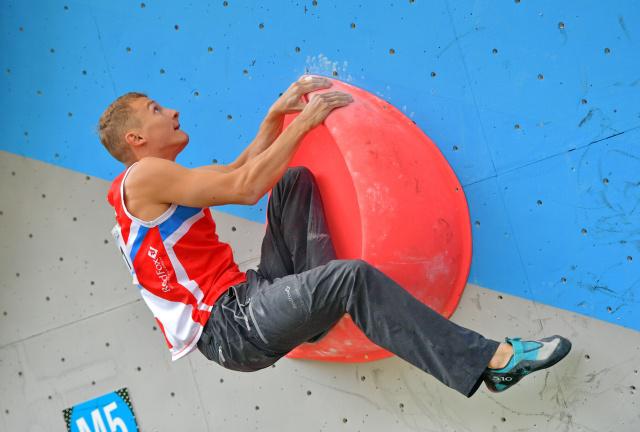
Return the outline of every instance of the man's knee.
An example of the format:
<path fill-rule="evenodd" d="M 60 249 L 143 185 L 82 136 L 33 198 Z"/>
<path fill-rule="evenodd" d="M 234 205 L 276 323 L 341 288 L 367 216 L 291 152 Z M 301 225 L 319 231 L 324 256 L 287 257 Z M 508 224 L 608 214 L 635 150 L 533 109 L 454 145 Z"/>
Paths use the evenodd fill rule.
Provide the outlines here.
<path fill-rule="evenodd" d="M 369 271 L 372 267 L 372 265 L 366 261 L 362 259 L 353 259 L 354 263 L 353 264 L 355 268 L 361 271 Z"/>
<path fill-rule="evenodd" d="M 371 265 L 363 259 L 336 259 L 331 261 L 336 265 L 340 266 L 352 271 L 365 271 L 370 269 Z"/>
<path fill-rule="evenodd" d="M 309 180 L 314 178 L 313 174 L 307 167 L 303 166 L 295 166 L 293 167 L 288 167 L 285 173 L 285 177 L 290 177 L 295 179 L 300 178 L 300 179 Z"/>

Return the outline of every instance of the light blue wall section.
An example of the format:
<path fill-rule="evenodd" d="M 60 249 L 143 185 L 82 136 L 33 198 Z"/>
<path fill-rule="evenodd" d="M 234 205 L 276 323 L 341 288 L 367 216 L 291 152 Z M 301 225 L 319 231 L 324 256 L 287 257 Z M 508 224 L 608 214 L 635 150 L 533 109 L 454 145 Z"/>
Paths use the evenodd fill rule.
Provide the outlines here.
<path fill-rule="evenodd" d="M 638 329 L 640 325 L 638 295 L 640 291 L 640 273 L 638 269 L 640 240 L 640 128 L 626 133 L 552 157 L 465 187 L 472 215 L 474 248 L 470 281 L 523 297 Z"/>
<path fill-rule="evenodd" d="M 389 2 L 321 1 L 230 2 L 125 1 L 4 1 L 1 15 L 0 94 L 3 104 L 1 149 L 110 180 L 123 168 L 104 151 L 94 131 L 99 115 L 114 98 L 128 91 L 140 91 L 181 112 L 181 127 L 190 134 L 190 144 L 177 161 L 189 166 L 230 162 L 251 142 L 267 109 L 292 81 L 305 72 L 325 74 L 371 91 L 404 111 L 439 147 L 465 187 L 473 223 L 474 245 L 470 282 L 640 330 L 640 173 L 640 5 L 633 1 L 500 1 L 399 1 Z M 258 222 L 264 222 L 265 197 L 256 206 L 226 206 L 219 209 Z"/>

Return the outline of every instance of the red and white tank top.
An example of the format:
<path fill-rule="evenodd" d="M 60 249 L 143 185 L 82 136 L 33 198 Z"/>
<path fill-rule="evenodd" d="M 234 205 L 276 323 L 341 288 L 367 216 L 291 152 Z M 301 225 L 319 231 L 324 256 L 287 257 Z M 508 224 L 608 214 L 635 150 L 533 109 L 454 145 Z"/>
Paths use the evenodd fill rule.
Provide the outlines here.
<path fill-rule="evenodd" d="M 134 163 L 113 180 L 107 195 L 107 201 L 114 207 L 116 222 L 112 233 L 132 276 L 132 283 L 138 286 L 142 297 L 152 312 L 166 340 L 173 362 L 193 350 L 211 313 L 212 304 L 232 286 L 246 281 L 246 273 L 240 271 L 234 260 L 231 247 L 226 243 L 218 241 L 216 226 L 209 208 L 196 208 L 173 204 L 161 215 L 153 221 L 143 221 L 130 214 L 124 203 L 124 181 Z"/>

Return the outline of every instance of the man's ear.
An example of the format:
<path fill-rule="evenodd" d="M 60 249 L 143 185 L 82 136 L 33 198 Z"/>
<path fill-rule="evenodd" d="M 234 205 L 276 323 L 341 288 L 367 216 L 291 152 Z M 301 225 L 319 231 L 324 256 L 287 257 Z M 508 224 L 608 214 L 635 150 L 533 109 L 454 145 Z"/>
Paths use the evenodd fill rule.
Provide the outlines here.
<path fill-rule="evenodd" d="M 132 131 L 125 133 L 125 140 L 129 145 L 133 146 L 137 146 L 141 144 L 144 140 L 143 139 L 137 132 Z"/>

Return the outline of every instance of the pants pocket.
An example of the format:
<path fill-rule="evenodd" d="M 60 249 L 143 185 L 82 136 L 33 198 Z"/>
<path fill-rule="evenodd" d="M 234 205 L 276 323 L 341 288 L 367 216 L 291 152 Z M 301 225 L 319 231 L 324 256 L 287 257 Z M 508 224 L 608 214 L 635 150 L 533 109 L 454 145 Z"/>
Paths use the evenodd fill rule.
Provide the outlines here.
<path fill-rule="evenodd" d="M 304 337 L 300 335 L 307 332 L 306 326 L 309 315 L 309 300 L 304 297 L 300 285 L 291 277 L 289 281 L 279 282 L 270 286 L 255 296 L 248 304 L 247 310 L 252 326 L 252 333 L 256 338 L 261 348 L 274 353 L 285 354 L 295 347 L 313 336 Z"/>
<path fill-rule="evenodd" d="M 246 307 L 240 305 L 235 297 L 230 297 L 221 303 L 214 310 L 215 317 L 213 317 L 212 327 L 215 335 L 212 339 L 209 351 L 210 359 L 227 369 L 246 372 L 256 371 L 269 366 L 276 362 L 283 355 L 278 355 L 267 350 L 263 350 L 254 340 L 254 326 L 249 321 L 248 300 L 245 301 Z"/>

